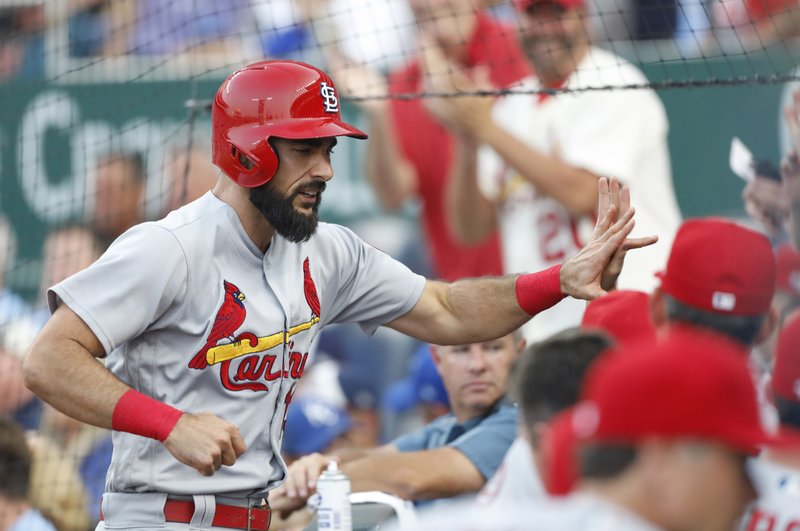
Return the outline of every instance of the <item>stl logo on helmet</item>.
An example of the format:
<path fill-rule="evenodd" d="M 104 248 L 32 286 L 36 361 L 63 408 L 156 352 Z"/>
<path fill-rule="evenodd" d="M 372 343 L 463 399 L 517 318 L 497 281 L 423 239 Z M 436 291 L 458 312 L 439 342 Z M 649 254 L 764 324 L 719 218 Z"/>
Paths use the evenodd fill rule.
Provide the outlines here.
<path fill-rule="evenodd" d="M 320 87 L 320 93 L 324 100 L 325 111 L 329 113 L 337 113 L 339 110 L 338 99 L 336 95 L 335 88 L 325 82 L 321 82 Z"/>
<path fill-rule="evenodd" d="M 305 258 L 303 265 L 303 287 L 305 298 L 310 310 L 310 319 L 289 328 L 261 337 L 249 331 L 238 332 L 246 317 L 245 296 L 237 286 L 228 281 L 223 281 L 224 299 L 218 310 L 211 329 L 202 348 L 195 354 L 188 364 L 189 368 L 202 370 L 219 363 L 221 384 L 230 391 L 241 391 L 246 390 L 268 392 L 270 382 L 283 378 L 299 379 L 304 371 L 308 353 L 293 351 L 295 342 L 289 339 L 293 336 L 310 329 L 320 321 L 320 304 L 315 284 L 311 275 L 309 259 Z M 289 346 L 288 365 L 284 368 L 278 355 L 266 352 L 281 345 Z"/>

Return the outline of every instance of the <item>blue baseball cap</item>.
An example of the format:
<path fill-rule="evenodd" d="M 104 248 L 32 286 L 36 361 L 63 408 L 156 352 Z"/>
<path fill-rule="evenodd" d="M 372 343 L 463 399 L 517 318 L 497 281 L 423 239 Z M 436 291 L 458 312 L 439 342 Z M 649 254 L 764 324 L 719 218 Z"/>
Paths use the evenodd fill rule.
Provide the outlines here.
<path fill-rule="evenodd" d="M 281 450 L 286 454 L 299 456 L 317 452 L 323 452 L 335 439 L 348 431 L 351 426 L 351 420 L 345 411 L 319 398 L 311 398 L 300 399 L 290 405 L 286 421 L 286 427 Z"/>
<path fill-rule="evenodd" d="M 428 345 L 423 345 L 415 353 L 412 359 L 408 377 L 391 384 L 383 395 L 384 403 L 389 410 L 396 412 L 401 412 L 409 410 L 419 404 L 441 404 L 449 407 L 449 399 L 444 385 L 435 365 Z"/>

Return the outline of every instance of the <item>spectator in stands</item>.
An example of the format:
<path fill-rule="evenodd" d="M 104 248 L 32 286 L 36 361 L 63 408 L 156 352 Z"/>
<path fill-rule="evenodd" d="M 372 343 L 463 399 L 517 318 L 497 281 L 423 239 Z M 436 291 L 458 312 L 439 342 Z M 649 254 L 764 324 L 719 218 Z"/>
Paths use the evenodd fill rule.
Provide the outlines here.
<path fill-rule="evenodd" d="M 783 190 L 782 179 L 779 171 L 768 159 L 762 159 L 756 162 L 754 169 L 755 179 L 747 184 L 743 190 L 742 196 L 746 212 L 753 219 L 765 230 L 773 241 L 779 241 L 785 237 L 786 222 L 789 215 L 789 201 Z"/>
<path fill-rule="evenodd" d="M 6 6 L 0 8 L 0 82 L 16 80 L 21 81 L 41 80 L 45 78 L 44 41 L 45 19 L 44 3 L 41 4 Z"/>
<path fill-rule="evenodd" d="M 448 396 L 441 377 L 435 365 L 430 345 L 423 345 L 414 354 L 411 361 L 408 378 L 393 383 L 384 391 L 383 401 L 385 408 L 394 413 L 404 413 L 415 408 L 423 424 L 427 424 L 450 411 Z"/>
<path fill-rule="evenodd" d="M 287 465 L 306 455 L 314 453 L 337 453 L 350 447 L 348 433 L 352 425 L 349 417 L 344 410 L 317 398 L 308 398 L 294 401 L 288 411 L 284 436 L 282 443 L 281 451 Z"/>
<path fill-rule="evenodd" d="M 30 499 L 33 506 L 54 523 L 58 531 L 84 531 L 90 527 L 90 519 L 87 510 L 88 496 L 80 477 L 77 463 L 52 441 L 31 431 L 29 440 L 32 456 L 30 489 Z"/>
<path fill-rule="evenodd" d="M 169 195 L 164 208 L 165 213 L 172 211 L 200 197 L 212 189 L 216 182 L 218 175 L 218 171 L 211 162 L 211 148 L 195 144 L 189 152 L 184 148 L 173 150 L 165 164 L 165 176 L 169 181 Z M 188 163 L 188 174 L 186 172 Z"/>
<path fill-rule="evenodd" d="M 507 453 L 500 468 L 482 490 L 478 500 L 479 504 L 490 507 L 514 505 L 521 507 L 546 494 L 542 480 L 541 443 L 547 424 L 553 416 L 577 402 L 584 375 L 598 356 L 613 344 L 604 332 L 569 329 L 527 348 L 515 372 L 515 397 L 520 407 L 520 434 Z M 616 316 L 621 320 L 626 319 L 621 315 Z"/>
<path fill-rule="evenodd" d="M 549 449 L 546 464 L 548 482 L 561 475 L 576 481 L 574 494 L 557 500 L 545 499 L 520 506 L 500 506 L 493 510 L 460 511 L 417 529 L 463 528 L 467 522 L 470 529 L 536 530 L 601 528 L 627 531 L 652 529 L 713 530 L 734 530 L 754 492 L 744 465 L 753 448 L 772 440 L 760 422 L 756 396 L 747 364 L 738 344 L 699 329 L 672 334 L 658 343 L 639 343 L 602 356 L 589 370 L 577 405 L 558 416 L 552 423 L 543 443 Z"/>
<path fill-rule="evenodd" d="M 76 469 L 86 495 L 86 505 L 83 510 L 95 526 L 100 520 L 100 505 L 104 490 L 107 471 L 111 461 L 112 451 L 111 432 L 76 420 L 46 404 L 39 430 L 41 437 L 47 439 L 47 444 L 53 444 L 64 460 L 72 464 Z"/>
<path fill-rule="evenodd" d="M 143 157 L 136 153 L 122 153 L 114 152 L 100 159 L 97 164 L 94 185 L 94 201 L 92 213 L 92 228 L 105 243 L 109 244 L 126 230 L 144 219 L 144 198 L 146 182 L 146 173 Z"/>
<path fill-rule="evenodd" d="M 380 389 L 380 379 L 383 375 L 378 370 L 378 364 L 369 364 L 363 365 L 346 359 L 341 365 L 337 378 L 346 399 L 346 410 L 352 424 L 349 437 L 350 442 L 353 447 L 363 449 L 371 449 L 381 444 Z"/>
<path fill-rule="evenodd" d="M 104 49 L 105 55 L 117 56 L 126 54 L 141 55 L 173 55 L 191 51 L 202 53 L 241 57 L 244 51 L 241 42 L 243 28 L 247 28 L 250 20 L 249 2 L 245 0 L 176 0 L 166 3 L 159 0 L 115 0 L 109 3 L 109 38 Z"/>
<path fill-rule="evenodd" d="M 774 399 L 779 416 L 781 429 L 795 439 L 793 446 L 769 448 L 753 461 L 754 475 L 759 498 L 750 510 L 741 529 L 756 530 L 792 530 L 800 521 L 800 507 L 797 503 L 796 485 L 800 474 L 800 405 L 800 313 L 795 313 L 787 322 L 779 337 L 772 382 Z"/>
<path fill-rule="evenodd" d="M 653 275 L 663 264 L 670 243 L 681 219 L 672 186 L 667 138 L 668 124 L 663 105 L 652 89 L 629 91 L 614 88 L 649 83 L 642 73 L 629 62 L 591 44 L 586 27 L 586 4 L 581 0 L 516 0 L 520 25 L 519 37 L 536 74 L 524 80 L 519 89 L 540 94 L 514 94 L 501 98 L 495 106 L 491 98 L 475 96 L 424 99 L 427 108 L 459 135 L 454 151 L 458 154 L 449 183 L 447 207 L 454 232 L 464 243 L 480 242 L 498 226 L 500 230 L 506 274 L 522 271 L 532 266 L 548 267 L 576 253 L 592 229 L 599 176 L 615 176 L 629 187 L 631 199 L 640 215 L 636 231 L 660 235 L 660 243 L 633 258 L 620 278 L 620 288 L 650 290 L 654 284 Z M 438 93 L 473 92 L 489 88 L 467 76 L 435 46 L 429 46 L 425 55 L 430 70 L 437 72 L 427 89 Z M 579 322 L 585 304 L 577 301 L 565 301 L 533 318 L 524 329 L 527 341 L 536 341 Z M 615 87 L 607 90 L 582 90 L 601 87 Z M 543 91 L 577 91 L 570 94 Z"/>
<path fill-rule="evenodd" d="M 69 18 L 69 52 L 72 57 L 92 57 L 101 55 L 105 41 L 109 36 L 107 20 L 111 2 L 107 0 L 70 0 L 68 3 L 70 11 Z"/>
<path fill-rule="evenodd" d="M 89 226 L 77 223 L 72 223 L 57 227 L 51 230 L 46 237 L 42 247 L 41 258 L 42 267 L 41 271 L 39 307 L 35 313 L 34 319 L 39 326 L 43 325 L 49 317 L 49 311 L 44 297 L 48 288 L 89 266 L 101 255 L 103 248 L 101 243 L 97 236 Z M 112 210 L 110 205 L 101 210 L 109 212 Z"/>
<path fill-rule="evenodd" d="M 435 363 L 445 384 L 453 413 L 440 418 L 416 432 L 402 436 L 386 445 L 370 450 L 338 456 L 342 469 L 349 477 L 353 492 L 379 490 L 411 500 L 430 500 L 477 492 L 495 472 L 516 434 L 516 407 L 504 403 L 512 366 L 525 345 L 518 332 L 490 342 L 433 349 Z M 296 462 L 290 467 L 286 482 L 270 494 L 270 504 L 278 511 L 295 510 L 304 506 L 309 495 L 313 494 L 320 471 L 336 456 L 312 454 Z"/>
<path fill-rule="evenodd" d="M 12 421 L 4 416 L 0 416 L 0 529 L 11 531 L 56 531 L 55 527 L 36 510 L 32 506 L 28 497 L 30 483 L 31 461 L 31 455 L 25 435 L 22 429 Z"/>
<path fill-rule="evenodd" d="M 795 249 L 800 250 L 800 158 L 798 154 L 800 150 L 800 91 L 795 91 L 792 97 L 792 101 L 784 110 L 784 118 L 788 129 L 791 146 L 790 150 L 784 157 L 781 164 L 781 175 L 783 179 L 783 192 L 789 200 L 789 215 L 787 223 L 787 229 Z"/>
<path fill-rule="evenodd" d="M 6 286 L 6 277 L 8 272 L 15 264 L 17 245 L 16 235 L 12 226 L 6 218 L 0 215 L 0 330 L 6 324 L 29 314 L 30 310 L 27 304 L 22 297 Z"/>
<path fill-rule="evenodd" d="M 496 234 L 492 233 L 484 243 L 477 245 L 464 245 L 455 240 L 445 214 L 446 182 L 454 160 L 453 136 L 428 113 L 420 99 L 387 99 L 379 98 L 356 102 L 368 117 L 371 142 L 367 145 L 366 174 L 382 206 L 388 210 L 397 210 L 413 197 L 421 200 L 421 217 L 435 276 L 448 280 L 467 277 L 501 273 L 502 267 Z M 479 65 L 488 70 L 487 77 L 494 87 L 509 87 L 528 74 L 529 70 L 514 39 L 513 30 L 498 22 L 482 10 L 483 4 L 480 0 L 412 0 L 411 4 L 419 29 L 418 46 L 420 50 L 408 64 L 392 72 L 386 80 L 378 73 L 360 65 L 346 64 L 336 54 L 329 60 L 341 94 L 353 96 L 379 96 L 418 93 L 428 89 L 427 79 L 432 73 L 421 59 L 421 55 L 428 43 L 424 35 L 441 46 L 448 59 L 468 71 Z"/>
<path fill-rule="evenodd" d="M 763 356 L 765 364 L 772 366 L 778 335 L 790 313 L 800 307 L 800 255 L 790 244 L 786 243 L 778 247 L 775 252 L 776 256 L 776 284 L 772 304 L 777 315 L 777 322 L 773 332 L 765 343 L 758 347 Z"/>
<path fill-rule="evenodd" d="M 21 318 L 5 325 L 0 331 L 0 416 L 7 416 L 24 429 L 29 431 L 38 429 L 40 423 L 42 411 L 42 401 L 28 390 L 24 385 L 22 368 L 22 358 L 32 342 L 37 332 L 38 328 L 31 319 Z"/>

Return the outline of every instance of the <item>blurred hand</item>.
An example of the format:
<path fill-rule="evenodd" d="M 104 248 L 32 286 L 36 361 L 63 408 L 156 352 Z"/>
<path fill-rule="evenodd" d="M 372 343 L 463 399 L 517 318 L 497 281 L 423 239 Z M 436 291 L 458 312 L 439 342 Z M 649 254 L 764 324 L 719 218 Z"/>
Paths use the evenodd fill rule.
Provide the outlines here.
<path fill-rule="evenodd" d="M 339 53 L 331 53 L 328 57 L 328 71 L 335 82 L 341 96 L 351 99 L 363 111 L 371 114 L 387 112 L 388 108 L 388 85 L 386 79 L 381 73 L 362 64 L 353 62 Z"/>
<path fill-rule="evenodd" d="M 785 222 L 788 216 L 789 208 L 789 201 L 781 183 L 764 177 L 758 177 L 752 182 L 747 184 L 743 191 L 742 196 L 746 212 L 753 219 L 760 223 L 774 237 L 782 233 L 785 228 Z"/>
<path fill-rule="evenodd" d="M 423 71 L 423 92 L 444 95 L 439 97 L 427 97 L 422 100 L 426 110 L 444 125 L 457 133 L 478 139 L 492 120 L 492 109 L 494 98 L 490 96 L 456 94 L 474 94 L 482 91 L 489 92 L 493 90 L 487 67 L 475 67 L 468 74 L 459 66 L 448 60 L 437 43 L 423 34 L 420 40 L 421 64 Z"/>

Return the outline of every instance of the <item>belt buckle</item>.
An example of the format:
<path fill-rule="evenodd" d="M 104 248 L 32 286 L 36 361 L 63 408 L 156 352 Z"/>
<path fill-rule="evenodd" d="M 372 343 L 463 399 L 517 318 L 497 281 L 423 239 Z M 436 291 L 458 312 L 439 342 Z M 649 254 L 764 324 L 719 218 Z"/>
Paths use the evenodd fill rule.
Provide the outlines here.
<path fill-rule="evenodd" d="M 251 531 L 251 523 L 253 518 L 252 511 L 252 505 L 251 505 L 248 500 L 247 509 L 247 524 L 246 531 Z"/>

